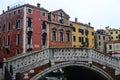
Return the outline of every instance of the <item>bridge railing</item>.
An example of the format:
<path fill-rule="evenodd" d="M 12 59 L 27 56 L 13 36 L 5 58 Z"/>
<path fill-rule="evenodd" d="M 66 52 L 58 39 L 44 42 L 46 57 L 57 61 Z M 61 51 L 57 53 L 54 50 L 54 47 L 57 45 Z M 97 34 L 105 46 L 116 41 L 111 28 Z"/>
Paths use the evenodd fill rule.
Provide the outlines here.
<path fill-rule="evenodd" d="M 87 61 L 91 63 L 92 63 L 92 61 L 100 63 L 106 66 L 108 66 L 118 70 L 119 69 L 120 71 L 120 60 L 119 60 L 108 55 L 104 54 L 92 49 L 86 48 L 48 48 L 43 50 L 32 52 L 31 52 L 19 55 L 19 56 L 8 59 L 6 61 L 7 64 L 6 64 L 9 70 L 10 65 L 12 65 L 14 73 L 20 72 L 24 72 L 40 66 L 48 63 L 50 59 L 53 62 L 68 61 Z"/>
<path fill-rule="evenodd" d="M 88 48 L 53 48 L 53 53 L 54 51 L 53 56 L 54 54 L 53 59 L 54 57 L 55 61 L 72 61 L 70 60 L 75 61 L 87 61 L 92 62 L 92 61 L 100 63 L 106 66 L 109 66 L 116 69 L 116 68 L 120 68 L 120 66 L 118 66 L 119 62 L 119 60 L 115 58 L 111 57 L 111 56 L 104 53 L 102 53 L 98 51 Z"/>

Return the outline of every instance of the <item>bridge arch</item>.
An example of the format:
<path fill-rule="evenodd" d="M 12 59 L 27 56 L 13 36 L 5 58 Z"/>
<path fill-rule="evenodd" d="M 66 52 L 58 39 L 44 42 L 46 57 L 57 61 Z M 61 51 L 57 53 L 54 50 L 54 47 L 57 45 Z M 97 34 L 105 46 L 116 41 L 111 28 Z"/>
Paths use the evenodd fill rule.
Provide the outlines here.
<path fill-rule="evenodd" d="M 57 64 L 53 66 L 47 68 L 36 75 L 32 78 L 30 79 L 33 80 L 38 80 L 43 76 L 48 73 L 53 72 L 51 71 L 57 70 L 61 68 L 64 68 L 70 66 L 76 66 L 85 67 L 86 68 L 97 72 L 103 76 L 108 80 L 113 80 L 113 78 L 107 73 L 103 70 L 93 65 L 92 64 L 92 67 L 90 63 L 82 62 L 64 62 Z"/>

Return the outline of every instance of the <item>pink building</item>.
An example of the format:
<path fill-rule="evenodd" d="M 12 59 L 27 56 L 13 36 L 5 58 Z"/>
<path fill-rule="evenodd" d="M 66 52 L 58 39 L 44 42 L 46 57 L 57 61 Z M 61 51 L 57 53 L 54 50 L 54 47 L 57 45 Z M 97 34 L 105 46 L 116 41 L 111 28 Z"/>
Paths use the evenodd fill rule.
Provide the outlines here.
<path fill-rule="evenodd" d="M 39 3 L 38 2 L 37 6 L 32 6 L 34 5 L 26 4 L 17 6 L 9 7 L 9 5 L 7 11 L 3 11 L 3 12 L 0 16 L 0 61 L 2 61 L 2 60 L 19 54 L 24 53 L 28 51 L 33 51 L 40 50 L 42 47 L 42 39 L 41 41 L 42 35 L 42 28 L 44 21 L 44 20 L 48 20 L 48 11 L 46 9 L 42 8 L 41 7 Z"/>

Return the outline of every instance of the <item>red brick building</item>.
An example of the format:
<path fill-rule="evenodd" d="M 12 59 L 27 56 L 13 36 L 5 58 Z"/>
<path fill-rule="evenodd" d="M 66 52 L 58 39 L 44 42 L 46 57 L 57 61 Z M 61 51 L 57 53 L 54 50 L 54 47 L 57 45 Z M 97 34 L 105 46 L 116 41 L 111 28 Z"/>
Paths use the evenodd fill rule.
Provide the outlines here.
<path fill-rule="evenodd" d="M 29 51 L 33 50 L 31 51 L 40 50 L 42 47 L 42 43 L 41 45 L 42 39 L 41 41 L 42 35 L 41 37 L 42 33 L 41 34 L 42 30 L 42 25 L 44 20 L 48 20 L 48 11 L 45 9 L 40 7 L 40 5 L 38 2 L 37 6 L 32 6 L 34 5 L 27 4 L 16 6 L 9 7 L 9 5 L 7 11 L 3 11 L 3 12 L 0 16 L 0 61 L 4 60 L 3 59 L 11 57 L 17 55 L 21 53 L 26 53 L 24 52 Z"/>

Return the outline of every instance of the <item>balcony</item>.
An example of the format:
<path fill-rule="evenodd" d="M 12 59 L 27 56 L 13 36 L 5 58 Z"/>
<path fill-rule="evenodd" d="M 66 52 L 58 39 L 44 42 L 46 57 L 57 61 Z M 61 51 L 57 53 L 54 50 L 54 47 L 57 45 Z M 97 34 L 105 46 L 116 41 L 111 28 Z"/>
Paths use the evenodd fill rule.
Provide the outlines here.
<path fill-rule="evenodd" d="M 10 45 L 6 45 L 5 48 L 6 49 L 10 50 Z"/>
<path fill-rule="evenodd" d="M 32 32 L 33 32 L 33 28 L 31 27 L 27 27 L 27 32 L 31 31 Z"/>
<path fill-rule="evenodd" d="M 42 49 L 44 49 L 48 47 L 46 45 L 42 45 Z"/>
<path fill-rule="evenodd" d="M 32 49 L 33 47 L 33 45 L 31 44 L 27 44 L 27 49 Z"/>
<path fill-rule="evenodd" d="M 42 34 L 47 33 L 47 30 L 46 29 L 42 29 Z"/>
<path fill-rule="evenodd" d="M 32 27 L 28 27 L 27 30 L 28 37 L 29 36 L 31 36 L 33 31 L 33 28 Z"/>

